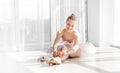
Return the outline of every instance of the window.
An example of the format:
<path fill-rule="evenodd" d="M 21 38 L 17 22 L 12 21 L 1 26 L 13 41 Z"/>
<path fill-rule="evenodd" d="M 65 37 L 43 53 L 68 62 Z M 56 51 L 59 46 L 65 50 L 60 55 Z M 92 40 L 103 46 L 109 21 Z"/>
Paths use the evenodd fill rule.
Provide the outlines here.
<path fill-rule="evenodd" d="M 116 46 L 119 46 L 120 48 L 120 0 L 115 0 L 114 3 L 115 7 L 115 11 L 114 14 L 115 12 L 114 16 L 115 20 L 114 23 L 115 21 L 114 32 L 114 43 L 112 43 Z"/>

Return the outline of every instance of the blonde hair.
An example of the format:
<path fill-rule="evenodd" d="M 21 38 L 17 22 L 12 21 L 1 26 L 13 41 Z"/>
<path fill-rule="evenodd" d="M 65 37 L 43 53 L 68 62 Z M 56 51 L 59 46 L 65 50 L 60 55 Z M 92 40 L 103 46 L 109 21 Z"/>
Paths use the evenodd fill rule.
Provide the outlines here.
<path fill-rule="evenodd" d="M 72 14 L 67 18 L 66 22 L 69 20 L 76 20 L 76 16 L 73 14 Z"/>

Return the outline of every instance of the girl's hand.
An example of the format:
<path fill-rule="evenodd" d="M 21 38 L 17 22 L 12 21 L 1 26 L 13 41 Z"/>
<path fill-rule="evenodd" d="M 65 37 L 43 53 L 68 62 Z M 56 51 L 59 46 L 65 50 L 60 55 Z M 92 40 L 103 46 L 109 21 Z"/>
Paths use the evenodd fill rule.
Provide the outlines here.
<path fill-rule="evenodd" d="M 53 57 L 58 57 L 58 55 L 57 51 L 53 51 Z"/>
<path fill-rule="evenodd" d="M 64 52 L 61 51 L 57 53 L 59 57 L 63 57 L 64 56 Z"/>
<path fill-rule="evenodd" d="M 64 52 L 60 51 L 59 52 L 55 51 L 53 53 L 53 57 L 63 57 L 64 56 Z"/>

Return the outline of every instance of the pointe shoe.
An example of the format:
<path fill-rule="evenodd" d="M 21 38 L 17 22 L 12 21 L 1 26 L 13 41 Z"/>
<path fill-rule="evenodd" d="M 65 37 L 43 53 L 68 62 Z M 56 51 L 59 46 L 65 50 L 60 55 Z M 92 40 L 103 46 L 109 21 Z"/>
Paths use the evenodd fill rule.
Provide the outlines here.
<path fill-rule="evenodd" d="M 61 59 L 56 57 L 56 58 L 53 57 L 51 58 L 46 61 L 49 65 L 49 66 L 52 65 L 60 65 L 61 63 Z"/>
<path fill-rule="evenodd" d="M 47 61 L 46 60 L 44 57 L 40 57 L 38 60 L 38 61 L 43 62 Z"/>

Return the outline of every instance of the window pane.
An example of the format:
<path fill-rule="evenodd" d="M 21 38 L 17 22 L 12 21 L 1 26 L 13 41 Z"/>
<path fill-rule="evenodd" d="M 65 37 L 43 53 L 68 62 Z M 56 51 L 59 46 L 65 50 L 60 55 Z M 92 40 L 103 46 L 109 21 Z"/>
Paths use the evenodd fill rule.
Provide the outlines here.
<path fill-rule="evenodd" d="M 114 45 L 119 46 L 120 46 L 120 0 L 115 0 L 115 31 L 114 35 L 115 33 L 114 38 Z"/>

